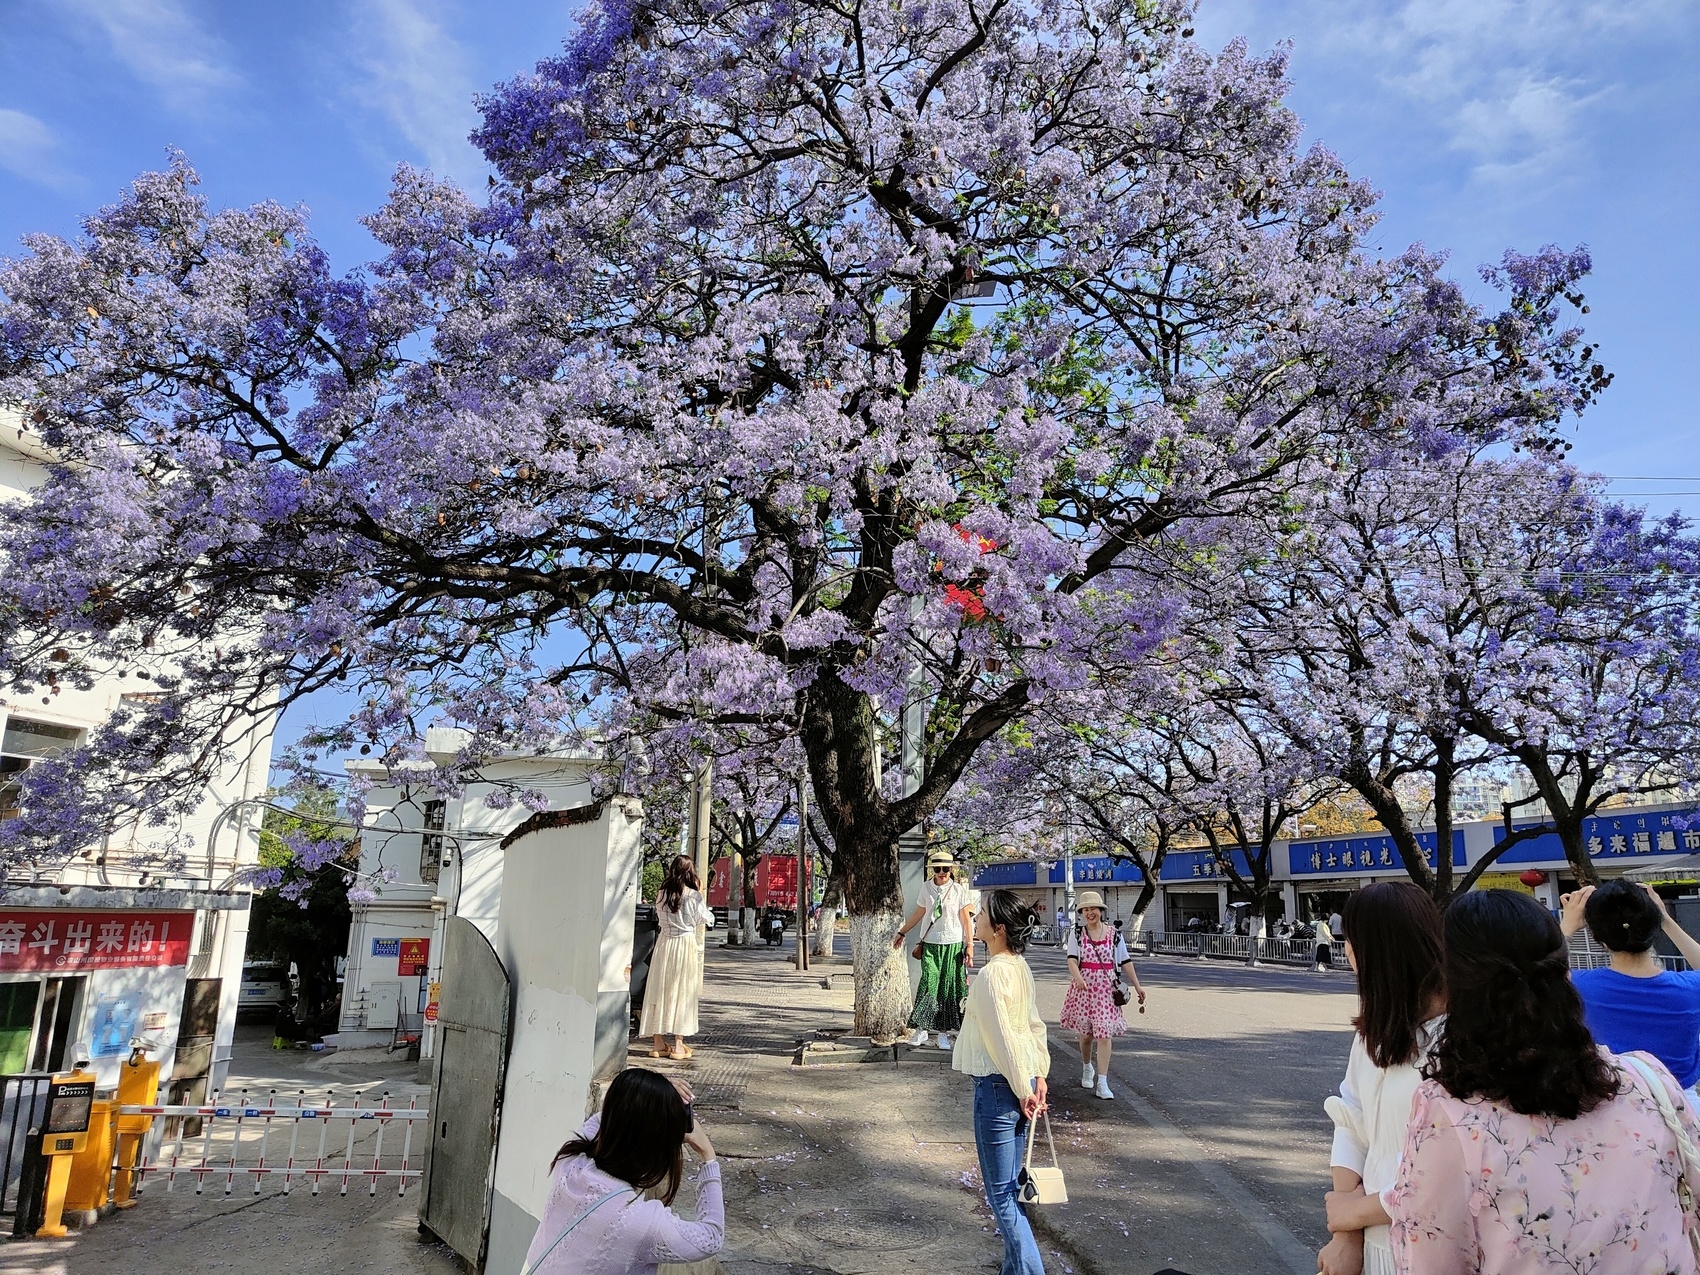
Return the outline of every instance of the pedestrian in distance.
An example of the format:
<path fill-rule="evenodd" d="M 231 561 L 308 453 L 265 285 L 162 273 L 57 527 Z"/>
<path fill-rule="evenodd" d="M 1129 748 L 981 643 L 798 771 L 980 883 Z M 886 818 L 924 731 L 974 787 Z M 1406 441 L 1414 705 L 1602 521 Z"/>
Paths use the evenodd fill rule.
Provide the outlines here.
<path fill-rule="evenodd" d="M 1340 1091 L 1325 1104 L 1336 1126 L 1331 1153 L 1333 1189 L 1325 1199 L 1331 1241 L 1318 1255 L 1321 1275 L 1396 1275 L 1381 1192 L 1394 1185 L 1414 1095 L 1444 1019 L 1443 918 L 1429 894 L 1409 883 L 1384 882 L 1353 892 L 1343 912 L 1345 955 L 1358 981 L 1359 1011 L 1353 1022 L 1355 1034 Z"/>
<path fill-rule="evenodd" d="M 1063 1030 L 1077 1032 L 1082 1062 L 1081 1085 L 1103 1099 L 1114 1098 L 1107 1079 L 1114 1038 L 1127 1033 L 1127 1022 L 1116 996 L 1119 986 L 1118 971 L 1131 983 L 1137 996 L 1140 1012 L 1144 1012 L 1146 997 L 1122 934 L 1105 924 L 1105 902 L 1095 890 L 1081 893 L 1077 908 L 1078 923 L 1070 932 L 1065 948 L 1071 983 L 1058 1021 Z"/>
<path fill-rule="evenodd" d="M 640 1020 L 639 1035 L 654 1038 L 650 1057 L 690 1058 L 693 1053 L 683 1039 L 698 1032 L 698 1011 L 703 979 L 703 945 L 698 933 L 699 925 L 706 926 L 711 918 L 693 863 L 687 856 L 677 856 L 671 862 L 656 900 L 656 915 L 661 931 L 652 956 Z"/>
<path fill-rule="evenodd" d="M 1333 944 L 1335 940 L 1335 932 L 1326 919 L 1319 917 L 1314 922 L 1313 929 L 1316 947 L 1316 957 L 1315 968 L 1319 971 L 1333 968 Z"/>
<path fill-rule="evenodd" d="M 589 1118 L 554 1157 L 543 1217 L 525 1259 L 522 1275 L 655 1275 L 659 1263 L 696 1263 L 719 1253 L 724 1243 L 724 1214 L 720 1168 L 707 1133 L 695 1119 L 689 1087 L 643 1068 L 628 1068 L 611 1081 L 601 1113 Z M 684 1177 L 683 1150 L 687 1145 L 700 1160 L 697 1219 L 688 1222 L 671 1208 Z"/>
<path fill-rule="evenodd" d="M 1049 1058 L 1046 1028 L 1037 1008 L 1033 976 L 1023 956 L 1038 914 L 1008 889 L 986 892 L 977 920 L 977 937 L 986 944 L 987 959 L 973 982 L 952 1062 L 954 1070 L 974 1077 L 973 1127 L 983 1188 L 1005 1246 L 1000 1275 L 1044 1275 L 1043 1263 L 1029 1223 L 1018 1201 L 1018 1174 L 1023 1162 L 1028 1126 L 1046 1107 Z"/>
<path fill-rule="evenodd" d="M 1395 1267 L 1403 1275 L 1668 1275 L 1692 1275 L 1698 1268 L 1681 1188 L 1700 1189 L 1700 1164 L 1694 1163 L 1700 1127 L 1670 1073 L 1649 1053 L 1615 1055 L 1595 1042 L 1584 1023 L 1582 1002 L 1569 977 L 1567 947 L 1557 920 L 1532 897 L 1512 890 L 1468 892 L 1450 904 L 1444 930 L 1448 1015 L 1413 1104 L 1396 1183 L 1385 1195 Z"/>
<path fill-rule="evenodd" d="M 1661 897 L 1650 887 L 1619 879 L 1561 896 L 1561 928 L 1567 940 L 1585 925 L 1596 942 L 1611 951 L 1608 968 L 1575 971 L 1570 975 L 1582 999 L 1586 1021 L 1594 1039 L 1618 1054 L 1640 1049 L 1658 1058 L 1683 1087 L 1690 1106 L 1700 1112 L 1700 974 L 1700 944 L 1676 924 Z M 1683 971 L 1668 971 L 1653 946 L 1654 935 L 1662 930 L 1693 968 Z"/>
<path fill-rule="evenodd" d="M 971 898 L 966 886 L 955 879 L 955 858 L 947 851 L 935 851 L 927 857 L 931 880 L 923 887 L 918 903 L 894 938 L 894 947 L 902 948 L 909 932 L 920 926 L 922 931 L 912 953 L 921 961 L 921 975 L 908 1025 L 913 1030 L 908 1042 L 915 1047 L 925 1046 L 929 1031 L 936 1031 L 939 1049 L 952 1049 L 952 1035 L 960 1026 L 967 989 L 966 969 L 973 967 Z"/>

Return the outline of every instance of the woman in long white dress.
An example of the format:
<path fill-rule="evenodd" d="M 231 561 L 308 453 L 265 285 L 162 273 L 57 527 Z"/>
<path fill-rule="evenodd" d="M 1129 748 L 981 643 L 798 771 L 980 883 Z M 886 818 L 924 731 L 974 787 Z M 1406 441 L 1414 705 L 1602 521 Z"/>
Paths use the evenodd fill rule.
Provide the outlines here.
<path fill-rule="evenodd" d="M 1340 1093 L 1325 1104 L 1336 1125 L 1331 1161 L 1334 1189 L 1325 1200 L 1331 1242 L 1318 1256 L 1322 1275 L 1395 1275 L 1388 1224 L 1380 1193 L 1394 1185 L 1422 1066 L 1435 1046 L 1444 1019 L 1443 917 L 1430 896 L 1412 884 L 1388 882 L 1369 886 L 1351 895 L 1343 915 L 1347 958 L 1357 976 L 1360 1000 L 1354 1040 Z"/>
<path fill-rule="evenodd" d="M 693 1053 L 683 1039 L 698 1032 L 698 1008 L 703 978 L 703 949 L 698 927 L 708 924 L 710 914 L 692 861 L 683 855 L 673 859 L 656 900 L 656 912 L 660 930 L 646 983 L 639 1034 L 653 1037 L 652 1057 L 689 1058 Z"/>

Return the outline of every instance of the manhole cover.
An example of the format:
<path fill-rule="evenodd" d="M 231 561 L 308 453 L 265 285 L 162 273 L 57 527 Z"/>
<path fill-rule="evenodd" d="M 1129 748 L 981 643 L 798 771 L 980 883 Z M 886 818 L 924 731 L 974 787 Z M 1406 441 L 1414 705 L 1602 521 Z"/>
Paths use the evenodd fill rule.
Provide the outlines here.
<path fill-rule="evenodd" d="M 937 1237 L 937 1227 L 930 1219 L 898 1212 L 844 1209 L 800 1216 L 795 1222 L 796 1230 L 822 1244 L 861 1249 L 898 1249 L 907 1245 L 925 1244 Z"/>

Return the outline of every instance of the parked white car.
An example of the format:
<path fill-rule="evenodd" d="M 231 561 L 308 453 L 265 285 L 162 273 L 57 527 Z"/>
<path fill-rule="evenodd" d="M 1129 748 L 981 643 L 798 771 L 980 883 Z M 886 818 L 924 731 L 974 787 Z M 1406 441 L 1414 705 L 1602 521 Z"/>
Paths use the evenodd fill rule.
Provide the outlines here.
<path fill-rule="evenodd" d="M 269 962 L 257 962 L 244 964 L 237 1013 L 275 1013 L 285 1002 L 290 985 L 288 970 L 283 964 Z"/>

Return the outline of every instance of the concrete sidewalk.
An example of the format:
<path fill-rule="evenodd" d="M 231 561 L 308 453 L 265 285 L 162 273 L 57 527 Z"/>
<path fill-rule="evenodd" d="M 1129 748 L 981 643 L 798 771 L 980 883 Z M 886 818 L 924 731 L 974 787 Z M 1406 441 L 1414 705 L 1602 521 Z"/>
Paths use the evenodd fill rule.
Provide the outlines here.
<path fill-rule="evenodd" d="M 939 1050 L 898 1048 L 893 1062 L 803 1067 L 792 1064 L 795 1045 L 817 1028 L 848 1028 L 851 1005 L 848 971 L 840 964 L 831 989 L 822 987 L 822 969 L 800 976 L 777 951 L 710 949 L 697 1057 L 681 1063 L 651 1060 L 634 1046 L 632 1063 L 685 1075 L 698 1093 L 698 1107 L 722 1157 L 728 1210 L 728 1244 L 721 1263 L 729 1275 L 883 1275 L 888 1272 L 996 1271 L 1002 1250 L 981 1195 L 971 1129 L 971 1087 Z M 1139 1275 L 1169 1269 L 1199 1275 L 1280 1272 L 1314 1275 L 1321 1192 L 1326 1189 L 1326 1140 L 1322 1143 L 1314 1223 L 1297 1232 L 1223 1164 L 1218 1153 L 1118 1079 L 1121 1097 L 1109 1104 L 1078 1088 L 1078 1058 L 1066 1041 L 1055 1041 L 1052 1120 L 1069 1185 L 1070 1204 L 1033 1211 L 1051 1275 Z"/>

